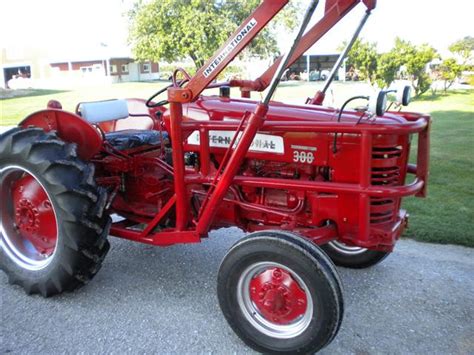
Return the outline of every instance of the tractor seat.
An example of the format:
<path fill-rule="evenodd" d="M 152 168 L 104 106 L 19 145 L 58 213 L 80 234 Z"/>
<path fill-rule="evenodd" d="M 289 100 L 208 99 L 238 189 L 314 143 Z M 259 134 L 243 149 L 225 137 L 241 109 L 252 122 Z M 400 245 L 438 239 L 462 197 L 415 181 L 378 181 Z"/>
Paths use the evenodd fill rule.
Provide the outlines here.
<path fill-rule="evenodd" d="M 91 102 L 85 102 L 78 104 L 76 109 L 76 113 L 80 114 L 85 120 L 92 124 L 98 124 L 102 122 L 110 121 L 114 120 L 121 120 L 129 117 L 128 105 L 126 100 L 115 100 L 110 100 Z"/>
<path fill-rule="evenodd" d="M 120 150 L 125 150 L 135 148 L 146 145 L 161 145 L 161 139 L 167 139 L 167 133 L 165 132 L 160 133 L 159 131 L 153 130 L 136 130 L 130 129 L 126 130 L 116 131 L 105 133 L 105 137 L 106 141 L 110 143 L 115 149 Z"/>
<path fill-rule="evenodd" d="M 77 110 L 85 120 L 94 125 L 99 126 L 104 133 L 105 140 L 118 150 L 125 150 L 139 147 L 147 145 L 161 145 L 161 139 L 167 138 L 167 133 L 148 129 L 153 126 L 153 122 L 146 121 L 144 117 L 134 117 L 139 120 L 135 122 L 133 117 L 129 117 L 128 105 L 126 100 L 108 100 L 92 102 L 80 103 Z M 143 124 L 145 123 L 147 129 L 128 129 L 129 123 L 127 129 L 117 129 L 120 122 L 125 122 L 129 120 L 137 128 L 144 128 Z M 105 130 L 102 125 L 112 124 L 112 130 Z"/>

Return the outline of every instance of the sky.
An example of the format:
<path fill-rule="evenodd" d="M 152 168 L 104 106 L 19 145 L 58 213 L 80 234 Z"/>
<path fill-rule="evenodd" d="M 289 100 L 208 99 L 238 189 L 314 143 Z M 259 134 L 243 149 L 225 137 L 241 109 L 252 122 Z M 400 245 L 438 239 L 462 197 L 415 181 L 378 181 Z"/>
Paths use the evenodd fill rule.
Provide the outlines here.
<path fill-rule="evenodd" d="M 123 52 L 126 46 L 127 30 L 127 18 L 123 16 L 134 0 L 0 0 L 0 48 L 44 48 L 54 56 L 66 55 L 72 51 L 76 53 L 87 53 L 103 42 L 111 52 Z M 377 42 L 380 51 L 388 51 L 397 35 L 416 44 L 429 43 L 445 55 L 449 44 L 467 35 L 474 36 L 474 0 L 378 0 L 377 8 L 373 12 L 361 35 L 366 40 Z M 341 42 L 349 38 L 356 27 L 365 10 L 363 5 L 359 4 L 356 9 L 351 12 L 318 43 L 317 47 L 311 50 L 315 53 L 324 53 L 333 52 L 340 46 Z M 278 36 L 282 50 L 292 39 L 289 34 L 282 33 Z M 315 16 L 321 15 L 323 7 L 323 0 Z"/>

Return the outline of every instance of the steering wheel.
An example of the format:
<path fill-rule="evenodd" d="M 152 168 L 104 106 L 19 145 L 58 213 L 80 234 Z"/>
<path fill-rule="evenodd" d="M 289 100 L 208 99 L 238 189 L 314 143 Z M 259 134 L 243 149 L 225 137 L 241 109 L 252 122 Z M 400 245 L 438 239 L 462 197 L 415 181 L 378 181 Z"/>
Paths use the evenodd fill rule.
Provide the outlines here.
<path fill-rule="evenodd" d="M 153 108 L 165 105 L 169 103 L 169 101 L 165 99 L 155 103 L 152 102 L 155 98 L 163 93 L 163 92 L 167 91 L 168 88 L 173 87 L 181 87 L 191 79 L 190 75 L 182 68 L 178 68 L 173 72 L 172 79 L 172 84 L 168 85 L 161 89 L 149 98 L 146 102 L 146 106 L 150 108 Z M 183 74 L 184 78 L 178 81 L 176 78 L 178 73 L 179 73 Z"/>
<path fill-rule="evenodd" d="M 149 108 L 153 108 L 165 105 L 169 103 L 169 101 L 165 99 L 166 100 L 162 100 L 156 103 L 153 103 L 153 101 L 156 97 L 160 95 L 164 92 L 168 90 L 167 89 L 173 86 L 173 84 L 166 86 L 161 89 L 149 98 L 146 102 L 146 106 Z"/>

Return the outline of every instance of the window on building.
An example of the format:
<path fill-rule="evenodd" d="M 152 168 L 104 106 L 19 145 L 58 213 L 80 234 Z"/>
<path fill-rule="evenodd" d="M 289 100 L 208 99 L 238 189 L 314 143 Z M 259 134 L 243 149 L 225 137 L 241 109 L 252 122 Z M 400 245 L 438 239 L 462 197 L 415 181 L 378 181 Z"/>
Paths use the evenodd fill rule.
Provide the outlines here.
<path fill-rule="evenodd" d="M 128 73 L 129 69 L 128 64 L 123 64 L 122 63 L 121 68 L 122 73 Z"/>
<path fill-rule="evenodd" d="M 110 65 L 110 73 L 113 74 L 117 73 L 117 66 L 115 64 L 111 64 L 113 65 Z"/>
<path fill-rule="evenodd" d="M 149 63 L 144 63 L 143 66 L 143 73 L 150 73 L 151 71 L 151 64 Z"/>

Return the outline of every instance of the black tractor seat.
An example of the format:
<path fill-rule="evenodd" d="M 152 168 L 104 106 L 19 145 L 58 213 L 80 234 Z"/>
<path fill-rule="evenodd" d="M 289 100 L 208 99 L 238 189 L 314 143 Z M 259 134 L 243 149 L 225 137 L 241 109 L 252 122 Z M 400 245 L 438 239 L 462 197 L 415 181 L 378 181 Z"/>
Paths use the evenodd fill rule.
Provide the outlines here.
<path fill-rule="evenodd" d="M 169 135 L 165 132 L 161 132 L 154 130 L 137 130 L 131 129 L 129 130 L 124 130 L 105 133 L 105 137 L 106 141 L 110 143 L 115 149 L 120 150 L 125 150 L 140 147 L 146 145 L 161 145 L 161 139 L 166 139 Z"/>

